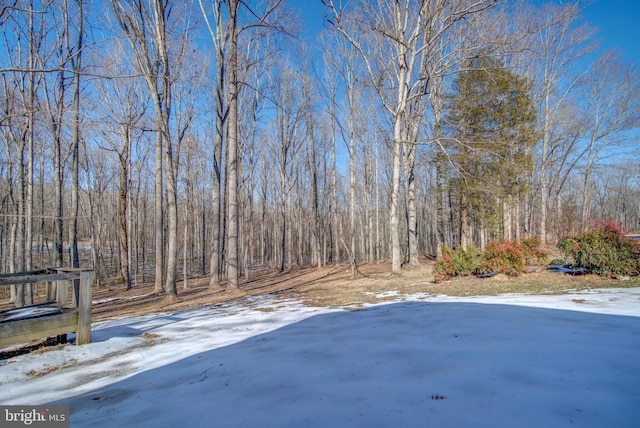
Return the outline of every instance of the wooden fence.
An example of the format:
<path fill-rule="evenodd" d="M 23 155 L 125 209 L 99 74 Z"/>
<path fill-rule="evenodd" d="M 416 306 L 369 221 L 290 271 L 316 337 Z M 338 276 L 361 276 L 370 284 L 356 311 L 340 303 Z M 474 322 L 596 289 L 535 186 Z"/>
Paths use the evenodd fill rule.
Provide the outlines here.
<path fill-rule="evenodd" d="M 92 286 L 94 279 L 94 271 L 81 268 L 53 267 L 38 271 L 7 274 L 0 275 L 0 285 L 24 284 L 55 281 L 57 285 L 57 298 L 55 302 L 48 302 L 0 312 L 0 348 L 15 344 L 24 343 L 36 339 L 62 335 L 72 332 L 76 332 L 76 345 L 91 343 L 91 335 Z M 71 303 L 69 303 L 69 290 L 71 293 Z"/>

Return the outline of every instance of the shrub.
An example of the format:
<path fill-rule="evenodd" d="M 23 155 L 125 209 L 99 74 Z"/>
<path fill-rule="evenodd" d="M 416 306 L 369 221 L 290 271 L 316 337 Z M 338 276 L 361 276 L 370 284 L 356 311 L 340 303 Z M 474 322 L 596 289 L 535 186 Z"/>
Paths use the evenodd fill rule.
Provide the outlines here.
<path fill-rule="evenodd" d="M 548 252 L 540 248 L 539 249 L 540 241 L 537 237 L 529 237 L 521 241 L 524 253 L 525 261 L 528 265 L 532 262 L 543 263 L 547 260 L 548 256 Z"/>
<path fill-rule="evenodd" d="M 524 246 L 517 242 L 502 240 L 498 242 L 492 241 L 488 243 L 482 256 L 480 271 L 483 273 L 496 272 L 502 273 L 513 276 L 516 276 L 525 271 L 525 253 Z"/>
<path fill-rule="evenodd" d="M 559 242 L 558 247 L 563 254 L 572 258 L 574 268 L 582 267 L 593 273 L 604 276 L 623 275 L 640 275 L 640 249 L 637 243 L 626 237 L 618 225 L 610 221 L 603 221 L 596 224 L 593 230 L 577 235 L 565 237 Z"/>
<path fill-rule="evenodd" d="M 445 252 L 442 257 L 437 260 L 434 265 L 433 270 L 435 278 L 436 283 L 452 278 L 455 274 L 455 264 L 452 259 L 450 255 Z"/>
<path fill-rule="evenodd" d="M 456 267 L 456 274 L 459 276 L 467 276 L 478 272 L 479 268 L 480 254 L 474 245 L 472 244 L 465 249 L 459 248 L 458 250 L 451 253 L 453 259 Z"/>
<path fill-rule="evenodd" d="M 557 258 L 552 260 L 549 263 L 550 266 L 564 266 L 566 262 L 564 261 L 566 260 L 562 259 Z"/>
<path fill-rule="evenodd" d="M 465 249 L 461 248 L 454 250 L 447 247 L 443 248 L 443 257 L 437 260 L 433 268 L 436 282 L 440 282 L 456 276 L 467 276 L 476 273 L 479 269 L 479 260 L 480 256 L 475 246 L 471 245 Z"/>
<path fill-rule="evenodd" d="M 541 262 L 545 261 L 548 255 L 544 250 L 538 248 L 539 242 L 536 238 L 528 238 L 521 243 L 503 240 L 499 242 L 490 242 L 482 254 L 472 245 L 465 249 L 459 248 L 455 251 L 445 246 L 442 258 L 438 259 L 434 266 L 434 272 L 436 283 L 458 276 L 466 276 L 481 273 L 497 272 L 515 276 L 523 272 L 527 263 L 531 260 Z"/>

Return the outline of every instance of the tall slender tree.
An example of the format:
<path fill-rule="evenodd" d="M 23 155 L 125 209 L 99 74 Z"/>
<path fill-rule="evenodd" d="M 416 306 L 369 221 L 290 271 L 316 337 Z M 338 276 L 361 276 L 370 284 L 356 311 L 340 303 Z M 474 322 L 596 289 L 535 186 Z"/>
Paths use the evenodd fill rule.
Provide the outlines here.
<path fill-rule="evenodd" d="M 80 260 L 78 248 L 78 229 L 79 195 L 80 183 L 79 170 L 81 139 L 81 117 L 80 108 L 82 61 L 84 46 L 84 0 L 75 0 L 76 28 L 76 39 L 73 44 L 69 49 L 71 58 L 71 65 L 73 72 L 73 94 L 72 109 L 73 113 L 72 126 L 71 157 L 71 176 L 72 174 L 71 191 L 70 223 L 69 230 L 69 241 L 71 260 L 71 266 L 74 268 L 80 268 Z M 79 301 L 79 292 L 80 280 L 74 280 L 74 291 L 73 296 L 76 303 Z M 74 14 L 68 8 L 67 10 L 69 14 Z"/>
<path fill-rule="evenodd" d="M 550 184 L 553 180 L 557 154 L 567 135 L 566 129 L 562 124 L 572 94 L 580 83 L 581 77 L 588 69 L 575 72 L 574 68 L 578 62 L 593 50 L 593 46 L 589 41 L 593 39 L 594 29 L 581 22 L 580 4 L 575 1 L 560 5 L 551 3 L 543 5 L 541 10 L 521 10 L 518 18 L 527 20 L 527 26 L 532 26 L 536 31 L 531 32 L 526 39 L 532 41 L 527 46 L 533 50 L 535 58 L 536 98 L 539 104 L 539 116 L 541 132 L 540 159 L 537 167 L 540 193 L 538 238 L 543 242 L 547 242 L 549 215 L 549 199 L 552 191 L 559 195 L 559 189 L 552 189 Z"/>
<path fill-rule="evenodd" d="M 177 269 L 178 229 L 176 164 L 171 129 L 172 87 L 175 81 L 176 67 L 180 66 L 188 32 L 183 33 L 182 39 L 169 43 L 170 18 L 178 15 L 171 9 L 174 5 L 168 0 L 154 0 L 147 3 L 142 0 L 131 0 L 123 2 L 112 0 L 111 4 L 119 24 L 133 51 L 135 61 L 144 79 L 151 97 L 155 112 L 157 140 L 156 145 L 156 199 L 155 203 L 156 237 L 156 291 L 160 289 L 162 281 L 157 278 L 166 269 L 166 278 L 163 288 L 168 299 L 172 300 L 177 297 L 176 277 Z M 163 223 L 163 174 L 166 180 L 167 236 L 166 264 L 161 263 L 164 261 Z M 171 61 L 170 50 L 173 46 L 178 54 L 175 63 Z"/>
<path fill-rule="evenodd" d="M 606 156 L 606 151 L 614 147 L 621 148 L 635 141 L 635 137 L 628 134 L 633 129 L 637 129 L 640 118 L 640 80 L 637 67 L 633 64 L 626 64 L 621 61 L 617 53 L 609 51 L 604 53 L 597 61 L 588 78 L 588 82 L 582 87 L 582 96 L 586 130 L 586 139 L 587 143 L 583 151 L 583 174 L 581 221 L 581 225 L 584 230 L 589 224 L 589 190 L 590 180 L 595 164 L 601 157 Z"/>
<path fill-rule="evenodd" d="M 211 5 L 212 18 L 209 17 L 209 11 L 205 5 L 203 0 L 199 0 L 199 4 L 215 49 L 215 83 L 213 88 L 215 104 L 215 128 L 213 140 L 212 205 L 210 271 L 210 279 L 209 286 L 214 289 L 220 286 L 221 267 L 222 257 L 221 251 L 222 227 L 221 220 L 222 200 L 221 196 L 222 174 L 222 155 L 228 108 L 227 100 L 227 58 L 226 54 L 229 29 L 224 23 L 223 11 L 224 0 L 212 0 Z"/>

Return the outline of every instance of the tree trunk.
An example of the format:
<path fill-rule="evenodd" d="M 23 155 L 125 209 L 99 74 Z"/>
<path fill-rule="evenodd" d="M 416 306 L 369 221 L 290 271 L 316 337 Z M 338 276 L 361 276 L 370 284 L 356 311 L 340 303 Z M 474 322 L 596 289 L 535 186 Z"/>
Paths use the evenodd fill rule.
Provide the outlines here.
<path fill-rule="evenodd" d="M 164 214 L 163 207 L 164 203 L 163 180 L 163 161 L 162 150 L 163 140 L 161 132 L 157 130 L 156 135 L 155 158 L 154 204 L 155 247 L 155 286 L 154 291 L 161 294 L 164 290 L 164 242 Z"/>
<path fill-rule="evenodd" d="M 61 146 L 62 142 L 59 132 L 54 137 L 54 190 L 55 194 L 54 223 L 54 236 L 55 258 L 55 266 L 59 267 L 63 266 L 63 212 L 63 171 Z"/>
<path fill-rule="evenodd" d="M 240 88 L 238 78 L 237 14 L 239 6 L 238 0 L 229 0 L 229 68 L 230 74 L 229 95 L 227 165 L 228 225 L 227 231 L 228 237 L 226 246 L 227 252 L 226 256 L 227 262 L 227 288 L 233 290 L 239 289 L 238 282 L 238 235 L 239 231 L 238 216 L 238 121 L 238 98 Z"/>
<path fill-rule="evenodd" d="M 401 266 L 402 260 L 400 244 L 399 216 L 400 186 L 400 179 L 402 158 L 401 151 L 402 146 L 401 137 L 401 122 L 399 116 L 394 119 L 393 142 L 393 158 L 392 181 L 392 187 L 390 213 L 390 236 L 392 259 L 392 273 L 395 275 L 401 275 Z"/>
<path fill-rule="evenodd" d="M 331 86 L 332 94 L 331 107 L 332 111 L 331 118 L 331 129 L 332 149 L 331 153 L 332 173 L 331 179 L 332 183 L 332 196 L 331 200 L 332 204 L 332 219 L 331 224 L 333 251 L 333 262 L 336 266 L 340 264 L 340 244 L 339 239 L 340 215 L 337 192 L 337 168 L 338 170 L 336 151 L 337 151 L 336 126 L 336 122 L 337 118 L 336 113 L 336 101 L 335 87 Z"/>
<path fill-rule="evenodd" d="M 547 87 L 545 90 L 545 98 L 543 112 L 542 152 L 542 156 L 539 168 L 540 182 L 540 224 L 538 236 L 542 245 L 546 244 L 547 240 L 547 217 L 548 195 L 547 170 L 547 159 L 549 147 L 550 132 L 550 91 Z"/>
<path fill-rule="evenodd" d="M 446 206 L 444 198 L 445 168 L 444 161 L 446 154 L 443 149 L 442 120 L 443 98 L 442 99 L 443 87 L 443 79 L 440 77 L 434 80 L 434 84 L 430 94 L 433 111 L 433 124 L 435 139 L 435 147 L 434 147 L 436 183 L 435 187 L 436 213 L 436 257 L 442 257 L 443 253 L 443 247 L 447 244 L 446 221 Z"/>
<path fill-rule="evenodd" d="M 351 275 L 352 279 L 356 279 L 356 229 L 355 212 L 356 206 L 355 202 L 356 196 L 356 170 L 355 159 L 356 155 L 355 142 L 355 135 L 353 129 L 353 102 L 352 95 L 350 95 L 350 112 L 349 116 L 350 140 L 349 144 L 350 154 L 349 158 L 350 184 L 349 220 L 350 226 L 350 240 L 349 251 L 351 270 Z M 351 87 L 349 91 L 353 91 Z"/>
<path fill-rule="evenodd" d="M 379 164 L 378 149 L 378 145 L 376 143 L 375 176 L 376 174 L 375 184 L 375 203 L 376 219 L 375 248 L 375 257 L 377 262 L 381 261 L 380 242 L 380 211 L 379 178 Z"/>
<path fill-rule="evenodd" d="M 71 266 L 78 269 L 80 265 L 78 246 L 78 222 L 79 200 L 79 159 L 80 137 L 80 72 L 82 68 L 83 36 L 83 4 L 82 0 L 76 0 L 78 17 L 77 18 L 77 42 L 75 56 L 72 60 L 73 67 L 75 72 L 73 79 L 73 124 L 72 147 L 71 165 L 72 171 L 71 196 L 70 222 L 69 231 L 69 242 L 71 257 Z M 74 291 L 73 296 L 75 305 L 79 302 L 79 294 L 80 280 L 73 280 L 73 285 Z"/>
<path fill-rule="evenodd" d="M 409 264 L 414 267 L 419 266 L 418 233 L 417 213 L 416 192 L 415 161 L 416 153 L 416 149 L 415 145 L 408 145 L 407 150 L 407 191 L 408 231 Z"/>
<path fill-rule="evenodd" d="M 16 262 L 14 271 L 21 272 L 25 271 L 25 234 L 26 230 L 25 211 L 25 204 L 26 200 L 25 185 L 26 177 L 24 160 L 25 140 L 19 142 L 18 153 L 18 195 L 16 211 L 17 232 L 16 245 Z M 16 284 L 16 298 L 15 303 L 16 307 L 21 307 L 28 304 L 25 299 L 25 288 L 24 284 Z"/>
<path fill-rule="evenodd" d="M 516 201 L 513 207 L 513 212 L 514 234 L 514 239 L 519 242 L 521 239 L 521 209 L 519 199 L 518 197 L 515 197 Z"/>
<path fill-rule="evenodd" d="M 320 222 L 318 184 L 318 177 L 314 129 L 314 120 L 312 112 L 310 89 L 310 84 L 305 81 L 307 100 L 307 130 L 309 142 L 309 158 L 310 174 L 312 190 L 312 212 L 313 216 L 312 239 L 312 243 L 313 249 L 312 253 L 315 258 L 315 263 L 318 269 L 322 267 L 322 260 L 320 242 Z"/>
<path fill-rule="evenodd" d="M 502 202 L 503 227 L 503 235 L 504 239 L 509 240 L 513 240 L 513 234 L 512 232 L 513 228 L 511 204 L 511 197 L 507 196 Z"/>
<path fill-rule="evenodd" d="M 216 110 L 213 161 L 212 206 L 212 227 L 210 267 L 210 275 L 209 288 L 220 288 L 221 264 L 221 231 L 222 227 L 221 223 L 222 201 L 221 195 L 222 153 L 225 124 L 225 104 L 224 39 L 222 20 L 221 1 L 216 1 L 214 6 L 215 22 L 215 31 L 211 34 L 216 50 L 216 83 L 215 98 Z"/>
<path fill-rule="evenodd" d="M 460 203 L 460 226 L 460 248 L 465 249 L 469 246 L 470 240 L 469 236 L 468 219 L 468 207 L 466 189 L 463 184 L 463 188 L 461 188 Z"/>
<path fill-rule="evenodd" d="M 118 229 L 120 256 L 120 274 L 126 285 L 126 291 L 131 289 L 130 267 L 128 262 L 129 258 L 129 243 L 127 223 L 128 186 L 128 165 L 129 161 L 128 146 L 128 142 L 126 142 L 127 147 L 120 157 L 120 163 L 118 209 Z M 124 138 L 129 139 L 128 135 Z"/>
<path fill-rule="evenodd" d="M 34 200 L 34 160 L 36 116 L 35 117 L 37 97 L 36 78 L 36 73 L 30 73 L 28 82 L 28 104 L 29 108 L 28 119 L 28 133 L 26 197 L 26 224 L 25 239 L 27 247 L 26 258 L 26 270 L 29 271 L 33 270 L 33 222 Z M 34 69 L 37 61 L 37 47 L 34 22 L 34 14 L 33 9 L 29 13 L 30 26 L 29 35 L 29 44 L 30 48 L 29 57 L 29 66 Z M 26 290 L 26 302 L 28 305 L 33 304 L 33 293 L 32 284 L 25 284 Z"/>
<path fill-rule="evenodd" d="M 177 186 L 175 174 L 172 143 L 170 138 L 166 138 L 164 149 L 164 158 L 167 181 L 167 197 L 168 231 L 167 266 L 165 291 L 169 300 L 173 300 L 177 298 L 177 286 L 176 282 L 177 276 L 178 229 L 177 194 Z M 168 113 L 164 123 L 169 124 Z"/>

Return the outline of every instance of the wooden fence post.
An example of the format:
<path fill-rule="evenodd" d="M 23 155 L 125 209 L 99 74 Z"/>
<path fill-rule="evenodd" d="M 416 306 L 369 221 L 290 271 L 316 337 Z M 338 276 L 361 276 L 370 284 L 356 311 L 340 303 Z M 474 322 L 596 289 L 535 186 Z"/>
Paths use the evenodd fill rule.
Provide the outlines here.
<path fill-rule="evenodd" d="M 78 310 L 78 325 L 76 333 L 76 345 L 81 345 L 91 343 L 91 322 L 92 300 L 92 286 L 95 275 L 93 271 L 84 271 L 80 273 L 80 288 Z"/>
<path fill-rule="evenodd" d="M 57 294 L 56 299 L 58 308 L 62 309 L 68 306 L 68 285 L 67 287 L 68 281 L 66 280 L 57 280 L 56 282 Z M 64 333 L 56 336 L 56 341 L 58 344 L 67 343 L 67 335 L 68 334 Z"/>
<path fill-rule="evenodd" d="M 68 280 L 56 280 L 57 288 L 57 294 L 56 298 L 58 308 L 65 308 L 68 304 Z"/>

